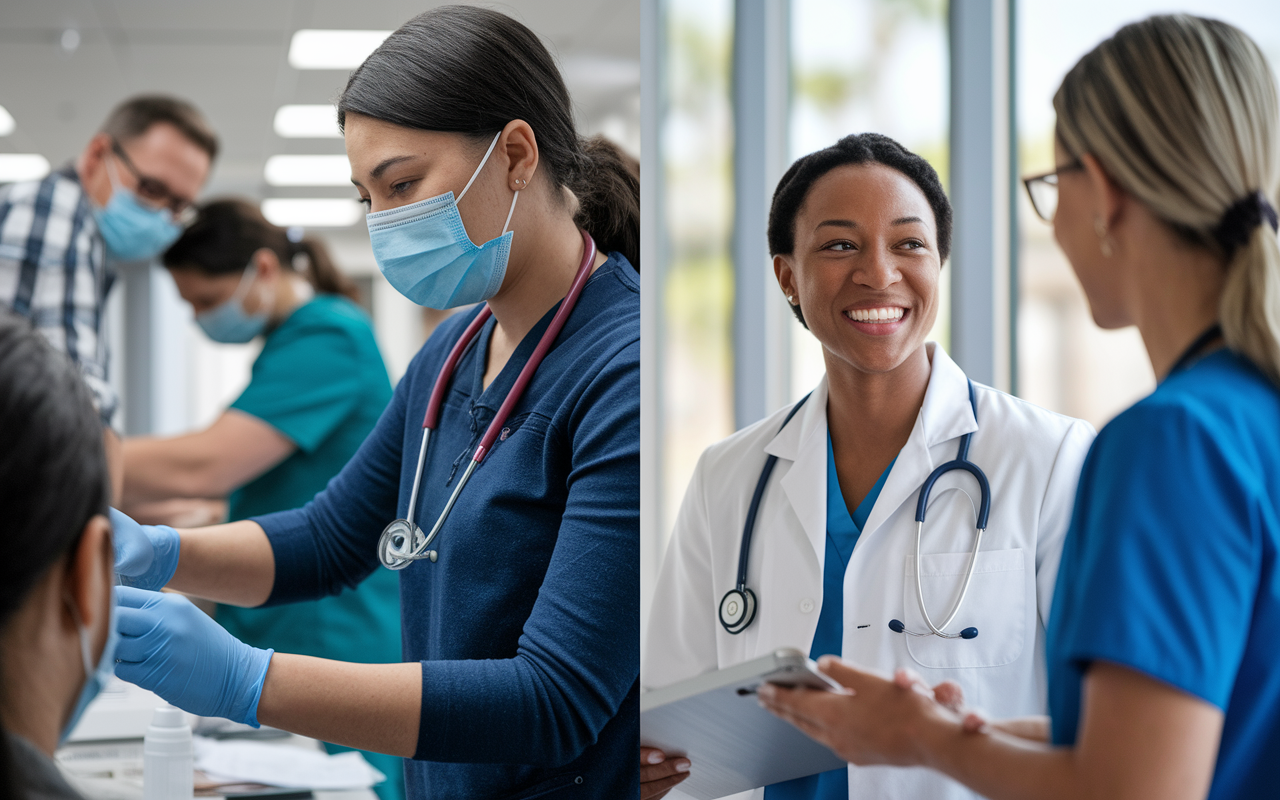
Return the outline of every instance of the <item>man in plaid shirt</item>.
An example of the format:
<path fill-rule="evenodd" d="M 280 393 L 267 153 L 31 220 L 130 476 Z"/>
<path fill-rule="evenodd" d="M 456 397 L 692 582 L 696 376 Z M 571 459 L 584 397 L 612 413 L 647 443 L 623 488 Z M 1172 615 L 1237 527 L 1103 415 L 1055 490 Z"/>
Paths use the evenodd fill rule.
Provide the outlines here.
<path fill-rule="evenodd" d="M 117 106 L 74 163 L 37 181 L 15 183 L 0 190 L 0 305 L 30 319 L 36 328 L 78 365 L 99 409 L 116 497 L 121 484 L 120 440 L 111 427 L 119 400 L 107 380 L 107 356 L 102 327 L 103 307 L 114 277 L 110 262 L 153 259 L 177 238 L 196 196 L 206 180 L 219 146 L 216 137 L 201 114 L 187 102 L 165 96 L 138 96 Z"/>

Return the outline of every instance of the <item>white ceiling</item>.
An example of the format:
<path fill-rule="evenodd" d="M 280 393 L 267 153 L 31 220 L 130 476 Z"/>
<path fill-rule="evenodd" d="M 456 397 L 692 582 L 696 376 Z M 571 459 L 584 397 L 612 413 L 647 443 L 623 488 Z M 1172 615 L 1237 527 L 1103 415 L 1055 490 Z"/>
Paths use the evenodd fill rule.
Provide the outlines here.
<path fill-rule="evenodd" d="M 271 129 L 275 112 L 281 105 L 333 102 L 346 81 L 346 70 L 299 71 L 286 64 L 291 33 L 304 28 L 392 30 L 418 13 L 444 3 L 433 0 L 216 0 L 1 0 L 0 19 L 0 103 L 16 118 L 16 131 L 0 140 L 0 152 L 42 153 L 56 168 L 77 154 L 115 103 L 131 94 L 156 91 L 191 99 L 208 117 L 221 138 L 223 148 L 204 196 L 235 194 L 253 197 L 353 197 L 351 189 L 269 187 L 263 179 L 264 164 L 269 155 L 343 153 L 341 139 L 281 139 Z M 482 3 L 519 19 L 539 34 L 562 63 L 582 132 L 606 132 L 639 154 L 639 0 L 521 0 L 509 3 Z M 362 225 L 329 234 L 341 251 L 357 246 L 366 234 Z M 69 51 L 61 45 L 68 29 L 78 33 L 79 46 Z"/>

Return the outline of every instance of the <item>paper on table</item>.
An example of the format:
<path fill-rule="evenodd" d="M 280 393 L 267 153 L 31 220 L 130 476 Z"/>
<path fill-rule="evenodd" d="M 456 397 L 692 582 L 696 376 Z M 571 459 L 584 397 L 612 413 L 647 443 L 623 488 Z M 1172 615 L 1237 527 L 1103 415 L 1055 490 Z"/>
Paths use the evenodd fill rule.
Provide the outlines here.
<path fill-rule="evenodd" d="M 332 755 L 316 750 L 308 750 L 293 746 L 249 741 L 220 741 L 197 736 L 194 740 L 195 767 L 218 780 L 257 783 L 288 788 L 333 789 L 368 788 L 384 780 L 385 776 L 366 761 L 358 752 L 350 751 Z"/>

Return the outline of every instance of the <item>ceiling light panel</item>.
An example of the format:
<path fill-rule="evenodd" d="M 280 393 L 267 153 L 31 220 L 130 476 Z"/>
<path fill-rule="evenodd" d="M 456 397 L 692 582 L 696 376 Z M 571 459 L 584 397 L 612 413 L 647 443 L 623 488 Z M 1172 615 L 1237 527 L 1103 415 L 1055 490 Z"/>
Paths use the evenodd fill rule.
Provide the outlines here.
<path fill-rule="evenodd" d="M 288 58 L 290 66 L 299 69 L 353 69 L 358 66 L 390 35 L 391 31 L 373 30 L 340 30 L 302 29 L 294 33 L 291 41 Z"/>
<path fill-rule="evenodd" d="M 284 138 L 343 138 L 337 123 L 337 115 L 335 106 L 326 105 L 286 105 L 279 108 L 275 115 L 273 126 L 276 134 Z"/>
<path fill-rule="evenodd" d="M 274 155 L 267 159 L 264 170 L 264 178 L 269 185 L 278 186 L 351 186 L 351 169 L 346 155 Z"/>
<path fill-rule="evenodd" d="M 364 216 L 364 210 L 360 203 L 351 199 L 273 198 L 264 200 L 261 205 L 262 214 L 273 224 L 282 227 L 345 227 L 353 225 Z"/>
<path fill-rule="evenodd" d="M 10 113 L 2 106 L 0 106 L 0 137 L 8 136 L 16 129 L 16 122 Z"/>
<path fill-rule="evenodd" d="M 50 172 L 50 163 L 45 157 L 39 154 L 9 154 L 0 154 L 0 183 L 6 183 L 41 179 Z"/>

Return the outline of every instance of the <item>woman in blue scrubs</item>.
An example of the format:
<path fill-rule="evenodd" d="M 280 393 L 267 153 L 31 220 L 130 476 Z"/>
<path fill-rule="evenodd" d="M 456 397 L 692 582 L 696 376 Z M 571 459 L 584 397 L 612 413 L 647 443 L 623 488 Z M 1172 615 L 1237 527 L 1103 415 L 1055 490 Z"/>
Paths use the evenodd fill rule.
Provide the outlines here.
<path fill-rule="evenodd" d="M 308 238 L 294 242 L 249 202 L 225 198 L 202 206 L 194 222 L 162 257 L 182 297 L 192 306 L 198 325 L 213 341 L 243 344 L 261 336 L 263 341 L 247 387 L 223 414 L 204 430 L 172 437 L 133 437 L 123 443 L 125 474 L 123 503 L 153 503 L 182 498 L 227 498 L 229 522 L 305 505 L 340 471 L 372 430 L 391 397 L 391 385 L 367 315 L 357 304 L 356 287 L 337 269 L 322 243 Z M 343 658 L 371 664 L 400 661 L 399 588 L 395 574 L 377 569 L 364 583 L 331 597 L 262 610 L 219 605 L 215 619 L 234 636 L 249 645 L 326 658 Z M 401 771 L 397 758 L 368 752 L 364 755 L 389 778 L 376 788 L 382 800 L 403 798 Z"/>
<path fill-rule="evenodd" d="M 374 430 L 329 486 L 304 508 L 196 531 L 118 524 L 118 572 L 137 588 L 121 587 L 119 674 L 189 711 L 278 727 L 328 741 L 404 757 L 409 798 L 624 798 L 638 793 L 639 321 L 638 184 L 611 145 L 582 139 L 574 128 L 571 101 L 551 56 L 534 32 L 503 14 L 475 7 L 443 6 L 420 15 L 396 31 L 352 74 L 337 106 L 356 188 L 368 207 L 372 250 L 386 279 L 409 298 L 434 309 L 483 303 L 440 324 L 411 364 Z M 380 567 L 380 533 L 400 517 L 430 531 L 448 509 L 430 557 L 399 564 L 403 664 L 363 664 L 260 650 L 235 639 L 179 596 L 149 591 L 164 585 L 229 604 L 251 606 L 315 599 L 357 584 Z M 428 407 L 438 410 L 429 441 L 423 423 Z M 545 356 L 531 376 L 526 370 L 536 353 Z"/>
<path fill-rule="evenodd" d="M 1240 30 L 1221 22 L 1180 15 L 1155 17 L 1127 26 L 1079 61 L 1057 92 L 1057 170 L 1027 181 L 1038 211 L 1049 220 L 1088 297 L 1095 321 L 1104 328 L 1138 325 L 1160 384 L 1153 393 L 1116 418 L 1098 436 L 1083 469 L 1048 630 L 1049 718 L 992 723 L 963 712 L 953 686 L 930 691 L 906 673 L 889 682 L 831 658 L 823 667 L 855 692 L 851 696 L 766 690 L 761 701 L 851 762 L 931 766 L 990 798 L 1250 798 L 1274 796 L 1280 749 L 1280 644 L 1280 344 L 1280 261 L 1275 203 L 1280 181 L 1280 106 L 1272 70 L 1255 43 Z"/>

